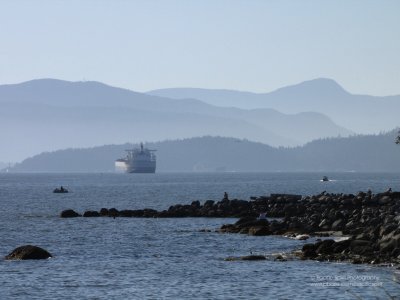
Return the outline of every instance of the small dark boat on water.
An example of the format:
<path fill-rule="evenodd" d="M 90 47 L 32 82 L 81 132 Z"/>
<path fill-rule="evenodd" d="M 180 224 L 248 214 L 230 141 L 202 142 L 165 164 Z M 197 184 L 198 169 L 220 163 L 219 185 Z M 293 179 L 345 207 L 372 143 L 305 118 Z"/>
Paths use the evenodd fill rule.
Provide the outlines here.
<path fill-rule="evenodd" d="M 327 176 L 323 176 L 322 180 L 320 180 L 325 182 L 329 181 L 328 177 Z"/>
<path fill-rule="evenodd" d="M 62 186 L 59 188 L 57 188 L 53 190 L 53 193 L 68 193 L 68 190 L 66 189 Z"/>

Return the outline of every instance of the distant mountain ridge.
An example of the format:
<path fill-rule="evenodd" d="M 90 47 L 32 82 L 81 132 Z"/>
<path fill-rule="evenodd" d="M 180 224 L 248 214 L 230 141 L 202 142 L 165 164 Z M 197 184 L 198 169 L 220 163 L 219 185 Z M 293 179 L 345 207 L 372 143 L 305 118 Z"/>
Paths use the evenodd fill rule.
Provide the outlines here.
<path fill-rule="evenodd" d="M 172 99 L 164 97 L 154 96 L 113 87 L 97 82 L 73 82 L 51 79 L 42 79 L 11 85 L 0 85 L 0 126 L 1 130 L 0 147 L 0 159 L 4 161 L 16 161 L 40 152 L 73 147 L 88 147 L 100 144 L 119 144 L 129 141 L 151 141 L 209 135 L 228 136 L 262 142 L 274 146 L 291 146 L 303 144 L 317 138 L 352 134 L 352 132 L 336 124 L 326 116 L 316 113 L 283 114 L 273 109 L 259 109 L 249 110 L 213 106 L 202 101 L 193 99 Z M 18 154 L 19 158 L 13 158 Z"/>
<path fill-rule="evenodd" d="M 332 138 L 313 141 L 301 147 L 289 148 L 274 148 L 264 144 L 232 138 L 216 137 L 206 137 L 167 141 L 147 144 L 150 148 L 157 149 L 157 172 L 179 171 L 183 172 L 202 171 L 206 172 L 215 171 L 257 171 L 262 172 L 275 171 L 343 171 L 378 172 L 400 172 L 400 146 L 395 144 L 396 130 L 384 134 L 374 135 L 361 135 L 344 138 Z M 113 172 L 115 159 L 122 157 L 126 149 L 133 148 L 133 144 L 124 144 L 120 145 L 111 145 L 81 149 L 69 149 L 39 154 L 16 165 L 11 171 L 18 172 Z"/>
<path fill-rule="evenodd" d="M 220 90 L 189 88 L 174 88 L 154 90 L 147 94 L 163 96 L 176 99 L 181 99 L 188 98 L 201 100 L 211 104 L 222 106 L 233 106 L 243 108 L 271 108 L 286 113 L 292 114 L 307 111 L 319 112 L 331 118 L 334 122 L 358 133 L 375 133 L 397 127 L 400 123 L 397 112 L 400 111 L 400 95 L 382 97 L 363 95 L 354 95 L 348 92 L 335 81 L 331 79 L 322 78 L 307 81 L 278 89 L 268 93 L 256 93 L 228 90 Z"/>

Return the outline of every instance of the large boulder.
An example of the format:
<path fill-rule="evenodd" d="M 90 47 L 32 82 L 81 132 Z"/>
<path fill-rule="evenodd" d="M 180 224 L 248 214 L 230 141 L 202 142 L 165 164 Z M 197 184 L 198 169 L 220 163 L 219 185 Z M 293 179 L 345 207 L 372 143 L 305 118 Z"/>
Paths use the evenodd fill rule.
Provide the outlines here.
<path fill-rule="evenodd" d="M 47 251 L 39 247 L 30 245 L 25 245 L 15 249 L 4 258 L 7 260 L 17 260 L 42 259 L 46 259 L 52 257 L 52 255 Z"/>

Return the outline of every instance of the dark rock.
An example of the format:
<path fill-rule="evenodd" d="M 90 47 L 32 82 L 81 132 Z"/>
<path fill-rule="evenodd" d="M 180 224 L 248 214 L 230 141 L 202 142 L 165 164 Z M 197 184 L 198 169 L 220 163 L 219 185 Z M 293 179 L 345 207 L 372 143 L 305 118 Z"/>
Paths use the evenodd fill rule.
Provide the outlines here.
<path fill-rule="evenodd" d="M 215 201 L 211 200 L 207 200 L 204 204 L 204 207 L 212 207 L 213 206 Z"/>
<path fill-rule="evenodd" d="M 321 241 L 316 244 L 317 247 L 316 252 L 319 254 L 329 254 L 333 253 L 333 245 L 335 244 L 334 240 L 330 239 L 328 239 Z"/>
<path fill-rule="evenodd" d="M 238 233 L 240 230 L 241 229 L 236 226 L 232 224 L 224 224 L 224 226 L 223 224 L 219 230 L 220 233 Z"/>
<path fill-rule="evenodd" d="M 287 261 L 283 256 L 279 254 L 279 256 L 278 254 L 275 258 L 276 261 Z"/>
<path fill-rule="evenodd" d="M 397 247 L 393 249 L 390 256 L 394 258 L 398 258 L 400 255 L 400 247 Z"/>
<path fill-rule="evenodd" d="M 350 247 L 351 251 L 353 254 L 366 255 L 371 254 L 373 251 L 372 244 L 370 241 L 362 240 L 354 240 L 350 242 Z"/>
<path fill-rule="evenodd" d="M 107 214 L 111 217 L 115 217 L 114 218 L 118 216 L 119 215 L 119 211 L 117 209 L 113 208 L 111 208 L 110 210 L 109 208 L 109 213 Z"/>
<path fill-rule="evenodd" d="M 362 260 L 358 257 L 354 257 L 351 262 L 354 264 L 361 264 L 362 262 Z"/>
<path fill-rule="evenodd" d="M 123 210 L 119 211 L 119 216 L 122 217 L 133 217 L 135 215 L 135 211 L 131 210 Z"/>
<path fill-rule="evenodd" d="M 339 219 L 335 221 L 334 221 L 331 227 L 332 230 L 340 230 L 344 227 L 344 223 L 343 219 Z"/>
<path fill-rule="evenodd" d="M 201 206 L 199 201 L 194 201 L 191 203 L 191 207 L 192 206 L 196 208 L 200 208 L 200 206 Z"/>
<path fill-rule="evenodd" d="M 83 215 L 83 217 L 100 217 L 100 216 L 99 212 L 95 211 L 85 211 Z"/>
<path fill-rule="evenodd" d="M 144 209 L 143 212 L 143 217 L 150 218 L 156 217 L 158 213 L 156 210 L 152 209 Z"/>
<path fill-rule="evenodd" d="M 229 261 L 236 261 L 241 260 L 248 261 L 265 260 L 266 260 L 266 257 L 262 255 L 247 255 L 249 256 L 233 257 L 229 257 L 224 260 Z"/>
<path fill-rule="evenodd" d="M 24 245 L 26 246 L 22 246 L 15 249 L 9 254 L 4 258 L 7 260 L 27 260 L 34 259 L 32 260 L 42 259 L 46 259 L 52 257 L 50 253 L 43 249 L 39 247 L 30 245 Z"/>
<path fill-rule="evenodd" d="M 282 201 L 286 201 L 284 200 L 291 201 L 298 201 L 302 199 L 302 195 L 290 194 L 272 194 L 269 196 L 273 199 L 278 199 Z"/>
<path fill-rule="evenodd" d="M 350 246 L 351 248 L 358 247 L 370 246 L 371 244 L 371 242 L 366 240 L 359 240 L 355 239 L 357 240 L 351 240 L 350 242 Z"/>
<path fill-rule="evenodd" d="M 355 227 L 355 222 L 353 220 L 349 221 L 349 222 L 345 224 L 345 228 L 347 229 L 351 229 Z"/>
<path fill-rule="evenodd" d="M 73 210 L 71 209 L 67 209 L 69 210 L 65 210 L 61 212 L 60 217 L 63 218 L 69 218 L 80 217 L 81 215 Z"/>
<path fill-rule="evenodd" d="M 109 210 L 106 208 L 101 208 L 100 213 L 101 216 L 108 216 L 109 214 Z"/>
<path fill-rule="evenodd" d="M 397 243 L 395 239 L 389 238 L 390 239 L 386 239 L 380 242 L 379 246 L 382 253 L 392 252 L 396 247 L 397 249 Z"/>
<path fill-rule="evenodd" d="M 316 249 L 317 249 L 316 244 L 309 243 L 304 245 L 303 244 L 302 251 L 302 257 L 305 258 L 315 258 L 317 256 Z"/>
<path fill-rule="evenodd" d="M 318 226 L 323 230 L 330 230 L 331 227 L 330 222 L 328 219 L 323 219 L 319 225 Z"/>
<path fill-rule="evenodd" d="M 241 257 L 241 260 L 252 260 L 250 261 L 257 260 L 266 260 L 266 257 L 261 255 L 248 255 L 250 256 L 245 256 Z"/>
<path fill-rule="evenodd" d="M 392 200 L 392 198 L 386 195 L 379 199 L 379 204 L 383 204 L 384 205 L 390 203 Z"/>
<path fill-rule="evenodd" d="M 389 224 L 382 226 L 380 232 L 378 233 L 382 236 L 388 234 L 393 231 L 395 231 L 398 227 L 398 225 L 394 224 L 390 223 L 392 224 Z"/>
<path fill-rule="evenodd" d="M 261 227 L 250 227 L 248 231 L 249 236 L 250 235 L 257 236 L 261 236 L 270 235 L 271 233 L 271 232 L 267 226 L 263 226 Z"/>
<path fill-rule="evenodd" d="M 333 251 L 335 253 L 340 253 L 349 248 L 350 246 L 351 240 L 347 239 L 342 241 L 336 242 L 332 245 Z"/>

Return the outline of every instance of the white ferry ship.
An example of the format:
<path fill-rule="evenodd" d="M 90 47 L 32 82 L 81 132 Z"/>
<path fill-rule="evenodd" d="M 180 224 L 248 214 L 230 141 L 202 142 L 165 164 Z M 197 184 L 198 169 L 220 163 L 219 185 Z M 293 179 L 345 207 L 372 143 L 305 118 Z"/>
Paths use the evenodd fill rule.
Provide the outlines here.
<path fill-rule="evenodd" d="M 151 150 L 143 147 L 143 143 L 141 143 L 139 148 L 132 149 L 127 151 L 127 155 L 125 158 L 117 159 L 115 162 L 115 167 L 116 171 L 121 171 L 129 173 L 155 173 L 156 167 L 156 155 L 153 153 L 157 150 Z"/>

